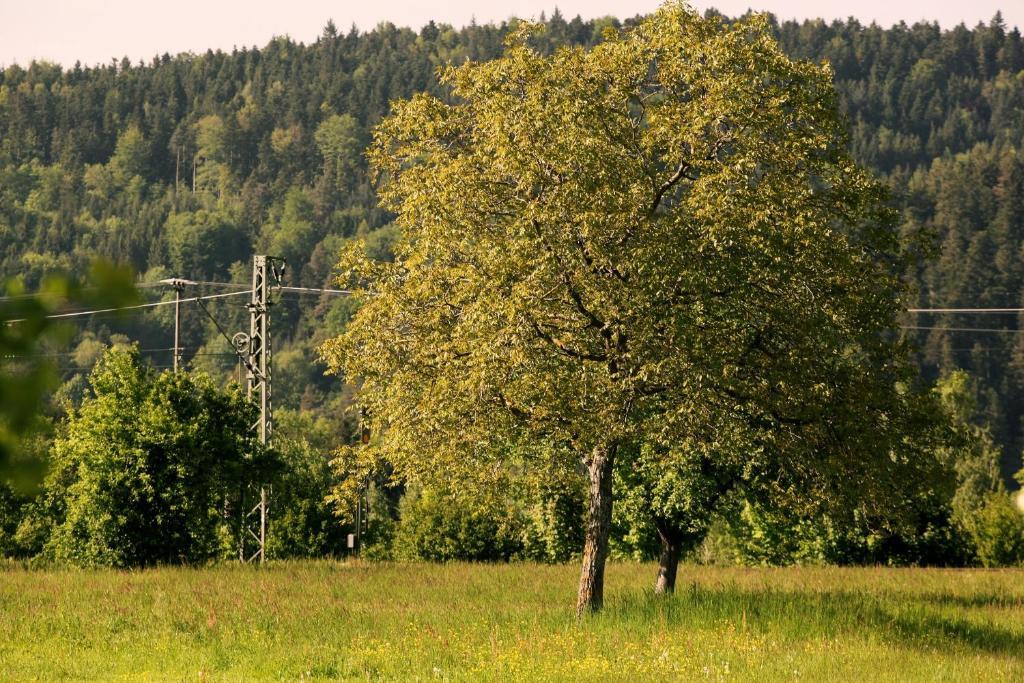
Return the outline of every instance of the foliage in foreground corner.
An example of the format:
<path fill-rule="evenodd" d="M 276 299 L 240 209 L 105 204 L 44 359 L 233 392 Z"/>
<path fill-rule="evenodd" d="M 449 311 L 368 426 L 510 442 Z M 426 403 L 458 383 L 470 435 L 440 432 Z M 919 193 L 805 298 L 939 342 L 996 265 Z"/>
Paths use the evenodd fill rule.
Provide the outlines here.
<path fill-rule="evenodd" d="M 136 302 L 137 295 L 132 284 L 133 276 L 129 269 L 115 267 L 104 261 L 95 261 L 85 286 L 71 278 L 55 273 L 44 279 L 37 293 L 26 293 L 17 279 L 5 283 L 6 296 L 0 302 L 0 485 L 10 482 L 14 489 L 27 489 L 38 483 L 42 468 L 42 460 L 32 454 L 31 437 L 41 426 L 40 410 L 43 396 L 57 386 L 57 375 L 49 358 L 39 356 L 55 346 L 59 347 L 71 337 L 71 331 L 51 317 L 73 304 L 87 309 L 126 306 Z"/>

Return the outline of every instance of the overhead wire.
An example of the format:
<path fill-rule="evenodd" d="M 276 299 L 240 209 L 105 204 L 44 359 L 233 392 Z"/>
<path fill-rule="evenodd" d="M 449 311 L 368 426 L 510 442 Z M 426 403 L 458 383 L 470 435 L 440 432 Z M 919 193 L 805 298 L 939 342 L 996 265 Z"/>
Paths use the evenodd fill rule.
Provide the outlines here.
<path fill-rule="evenodd" d="M 231 283 L 212 281 L 190 281 L 188 285 L 209 286 L 244 288 L 248 287 L 250 285 L 238 283 Z"/>
<path fill-rule="evenodd" d="M 912 308 L 906 309 L 906 313 L 919 314 L 1018 314 L 1024 312 L 1024 308 L 1013 308 L 947 307 L 945 308 Z M 986 333 L 1016 333 L 1021 330 L 1007 328 L 987 328 L 960 326 L 926 325 L 900 325 L 903 330 Z"/>
<path fill-rule="evenodd" d="M 282 286 L 273 288 L 279 291 L 285 292 L 306 293 L 317 293 L 341 295 L 351 295 L 355 294 L 354 290 L 326 288 L 320 288 L 293 286 Z M 189 284 L 217 287 L 248 287 L 248 285 L 215 281 L 193 281 Z"/>
<path fill-rule="evenodd" d="M 908 330 L 923 330 L 940 331 L 963 332 L 1005 333 L 1016 333 L 1020 331 L 1016 329 L 1000 328 L 983 328 L 961 327 L 924 326 L 901 326 L 901 329 Z"/>
<path fill-rule="evenodd" d="M 171 300 L 126 306 L 107 308 L 42 316 L 46 319 L 63 319 L 97 314 L 150 308 L 178 303 L 184 303 L 223 298 L 251 293 L 251 289 L 246 291 L 234 292 L 196 297 L 191 297 L 178 300 Z M 8 324 L 23 322 L 28 319 L 26 318 L 4 321 Z"/>
<path fill-rule="evenodd" d="M 251 288 L 227 293 L 166 300 L 134 305 L 74 311 L 44 316 L 45 319 L 68 319 L 109 314 L 138 315 L 147 309 L 173 304 L 196 302 L 209 315 L 211 314 L 202 303 L 204 301 L 227 298 L 252 293 Z M 291 286 L 280 286 L 277 290 L 299 297 L 304 294 L 350 295 L 355 292 L 348 290 Z M 9 359 L 52 358 L 64 358 L 73 356 L 75 352 L 64 353 L 9 355 L 3 357 Z M 227 287 L 233 288 L 248 287 L 242 284 L 211 281 L 189 281 L 189 286 Z M 203 352 L 199 351 L 192 356 L 235 356 L 237 352 Z M 166 282 L 137 283 L 136 288 L 147 288 L 166 286 Z M 159 353 L 176 350 L 172 347 L 157 349 L 139 349 L 139 353 Z M 0 297 L 0 301 L 37 296 L 36 294 L 6 296 Z M 9 324 L 24 322 L 25 318 L 3 321 Z M 77 366 L 60 366 L 58 370 L 81 369 Z M 171 366 L 150 365 L 155 368 Z"/>
<path fill-rule="evenodd" d="M 149 308 L 175 303 L 175 299 L 128 306 L 114 307 L 103 309 L 87 309 L 43 316 L 47 319 L 67 318 Z M 284 286 L 276 288 L 280 291 L 298 294 L 354 295 L 355 291 L 342 289 L 301 287 L 295 286 Z M 251 288 L 236 292 L 198 297 L 191 297 L 177 301 L 183 303 L 221 298 L 251 293 Z M 249 285 L 214 281 L 190 281 L 190 286 L 205 286 L 218 287 L 245 288 Z M 135 288 L 147 288 L 161 286 L 166 286 L 166 282 L 136 283 Z M 38 294 L 26 294 L 0 297 L 0 302 L 9 300 L 34 297 Z M 3 322 L 11 323 L 22 322 L 27 319 L 16 319 Z"/>
<path fill-rule="evenodd" d="M 28 293 L 13 295 L 0 296 L 0 302 L 18 300 L 22 299 L 38 297 L 40 293 Z M 141 283 L 134 283 L 132 286 L 137 289 L 145 289 L 159 287 L 166 287 L 168 284 L 161 282 L 143 282 Z M 95 291 L 99 289 L 98 287 L 84 287 L 78 291 Z M 215 284 L 213 283 L 202 283 L 198 282 L 195 284 Z M 245 285 L 238 285 L 244 287 Z"/>
<path fill-rule="evenodd" d="M 77 355 L 78 352 L 72 351 L 70 352 L 40 353 L 34 354 L 8 354 L 3 356 L 3 358 L 12 359 L 47 358 L 65 357 Z M 172 346 L 167 348 L 154 348 L 136 349 L 140 353 L 152 353 L 174 351 Z"/>
<path fill-rule="evenodd" d="M 343 295 L 352 295 L 356 293 L 353 290 L 337 289 L 298 287 L 282 286 L 279 290 L 284 291 L 302 293 L 321 293 Z"/>
<path fill-rule="evenodd" d="M 249 294 L 253 291 L 245 284 L 211 281 L 190 281 L 188 286 L 242 289 L 227 293 L 168 300 L 134 305 L 47 315 L 46 319 L 65 319 L 142 310 L 178 303 L 196 302 L 203 308 L 222 334 L 225 332 L 201 302 Z M 966 308 L 916 308 L 906 309 L 906 313 L 917 314 L 1018 314 L 1024 312 L 1024 308 Z M 905 325 L 901 328 L 907 330 L 961 332 L 994 333 L 1014 333 L 1019 330 L 1010 329 Z M 352 290 L 293 286 L 278 286 L 277 290 L 282 293 L 294 294 L 298 297 L 307 294 L 330 295 L 355 295 Z M 235 356 L 236 352 L 207 352 L 199 351 L 192 356 Z M 139 349 L 139 353 L 160 353 L 177 350 L 173 348 Z M 73 353 L 28 355 L 19 358 L 42 357 L 62 357 L 74 355 Z M 155 283 L 137 283 L 136 288 L 150 288 L 167 285 L 156 281 Z M 0 297 L 0 301 L 28 298 L 35 295 L 28 294 Z M 155 369 L 170 369 L 174 364 L 149 364 Z M 59 370 L 79 370 L 77 366 L 60 367 Z M 5 321 L 9 324 L 24 321 L 24 319 Z M 6 356 L 14 359 L 20 356 Z"/>
<path fill-rule="evenodd" d="M 0 359 L 15 360 L 48 359 L 51 358 L 58 359 L 71 357 L 77 355 L 78 352 L 70 351 L 72 352 L 48 353 L 22 354 L 7 354 L 0 357 Z M 172 346 L 164 348 L 148 348 L 136 349 L 137 353 L 147 354 L 151 354 L 171 352 L 175 350 Z M 198 351 L 192 355 L 192 357 L 205 356 L 235 356 L 236 352 L 229 352 Z M 178 347 L 184 352 L 188 350 L 188 347 Z"/>
<path fill-rule="evenodd" d="M 928 314 L 933 313 L 937 314 L 948 313 L 983 314 L 1007 314 L 1024 312 L 1024 308 L 910 308 L 905 311 L 909 313 L 924 313 Z"/>
<path fill-rule="evenodd" d="M 68 312 L 43 316 L 47 319 L 65 319 L 147 309 L 178 303 L 198 302 L 242 295 L 251 293 L 251 288 L 239 291 L 155 302 L 126 306 Z M 915 314 L 1013 314 L 1024 313 L 1024 308 L 959 308 L 950 307 L 946 308 L 908 308 L 905 312 Z M 912 325 L 901 325 L 900 329 L 920 331 L 975 332 L 982 333 L 1017 333 L 1016 329 Z M 354 295 L 354 290 L 289 286 L 280 286 L 277 291 L 298 295 L 309 294 Z M 248 286 L 243 284 L 215 281 L 190 281 L 189 286 L 223 287 L 238 288 Z M 136 288 L 148 288 L 167 285 L 161 282 L 137 283 Z M 10 300 L 37 296 L 31 294 L 0 297 L 0 301 Z M 9 324 L 26 321 L 23 319 L 4 321 Z"/>

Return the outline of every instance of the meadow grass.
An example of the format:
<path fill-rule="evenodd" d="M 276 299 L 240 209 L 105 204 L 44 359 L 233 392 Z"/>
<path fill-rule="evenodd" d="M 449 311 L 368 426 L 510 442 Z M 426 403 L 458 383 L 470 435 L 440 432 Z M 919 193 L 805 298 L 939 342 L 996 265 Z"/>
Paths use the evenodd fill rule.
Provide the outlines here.
<path fill-rule="evenodd" d="M 1024 570 L 960 570 L 864 568 L 744 568 L 680 567 L 677 595 L 662 599 L 651 594 L 654 566 L 622 563 L 609 565 L 605 612 L 578 625 L 572 618 L 576 566 L 276 562 L 261 568 L 230 565 L 201 568 L 163 568 L 134 572 L 95 570 L 25 570 L 11 564 L 0 568 L 0 680 L 190 680 L 446 679 L 451 680 L 985 680 L 1024 680 Z"/>

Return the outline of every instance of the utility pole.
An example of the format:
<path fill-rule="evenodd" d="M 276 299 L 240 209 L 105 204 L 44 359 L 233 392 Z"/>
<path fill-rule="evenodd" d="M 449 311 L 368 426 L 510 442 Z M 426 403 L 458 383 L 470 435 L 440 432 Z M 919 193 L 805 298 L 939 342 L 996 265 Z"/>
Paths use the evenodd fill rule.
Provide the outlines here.
<path fill-rule="evenodd" d="M 234 348 L 241 365 L 245 365 L 247 397 L 259 407 L 259 417 L 250 427 L 264 447 L 269 445 L 273 430 L 273 418 L 271 396 L 271 362 L 272 350 L 270 330 L 271 287 L 281 288 L 285 270 L 285 262 L 282 258 L 263 255 L 254 255 L 251 298 L 247 308 L 250 313 L 249 333 L 239 332 L 230 338 L 203 303 L 201 298 L 194 299 Z M 250 487 L 244 486 L 239 493 L 239 507 L 240 513 L 238 547 L 239 558 L 243 563 L 264 562 L 265 556 L 269 503 L 269 489 L 262 482 L 257 495 L 253 496 Z M 179 368 L 181 347 L 179 341 L 181 292 L 185 286 L 200 284 L 193 281 L 170 277 L 160 282 L 175 288 L 175 321 L 174 370 Z M 253 507 L 248 508 L 254 497 L 257 501 Z"/>
<path fill-rule="evenodd" d="M 248 347 L 247 378 L 247 396 L 259 407 L 259 417 L 252 427 L 264 447 L 270 443 L 273 429 L 273 420 L 271 396 L 271 363 L 272 349 L 270 335 L 270 291 L 272 286 L 280 286 L 285 266 L 283 259 L 258 254 L 254 257 L 251 302 L 248 306 L 250 313 L 250 331 L 247 337 L 243 334 L 236 335 L 236 348 Z M 239 557 L 244 562 L 251 562 L 258 559 L 260 563 L 264 562 L 268 513 L 268 492 L 265 485 L 261 485 L 256 504 L 246 513 L 242 521 L 243 528 L 239 548 Z M 247 549 L 253 541 L 257 545 L 251 553 Z"/>
<path fill-rule="evenodd" d="M 175 290 L 174 335 L 173 362 L 173 369 L 176 373 L 179 368 L 181 353 L 181 347 L 179 342 L 180 336 L 180 306 L 181 294 L 185 286 L 196 285 L 194 281 L 177 278 L 170 278 L 159 281 L 163 284 L 170 286 Z"/>

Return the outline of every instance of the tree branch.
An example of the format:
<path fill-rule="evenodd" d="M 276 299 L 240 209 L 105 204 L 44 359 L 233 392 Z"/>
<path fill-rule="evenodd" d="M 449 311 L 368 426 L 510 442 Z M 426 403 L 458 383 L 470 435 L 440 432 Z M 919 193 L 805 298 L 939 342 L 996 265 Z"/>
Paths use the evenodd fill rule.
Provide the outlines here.
<path fill-rule="evenodd" d="M 697 180 L 697 178 L 688 174 L 691 166 L 686 160 L 680 162 L 672 176 L 658 188 L 652 201 L 647 214 L 649 218 L 654 215 L 659 207 L 662 199 L 665 194 L 680 181 L 685 178 L 691 181 Z"/>
<path fill-rule="evenodd" d="M 576 308 L 589 322 L 588 326 L 598 330 L 605 329 L 605 323 L 589 310 L 584 303 L 581 296 L 575 287 L 564 264 L 551 245 L 544 237 L 538 221 L 531 218 L 531 223 L 538 238 L 544 248 L 557 266 L 558 274 Z"/>
<path fill-rule="evenodd" d="M 531 317 L 529 320 L 534 330 L 540 338 L 546 341 L 562 353 L 567 356 L 581 360 L 586 360 L 600 362 L 607 360 L 607 354 L 597 354 L 575 350 L 556 339 L 548 333 Z"/>

